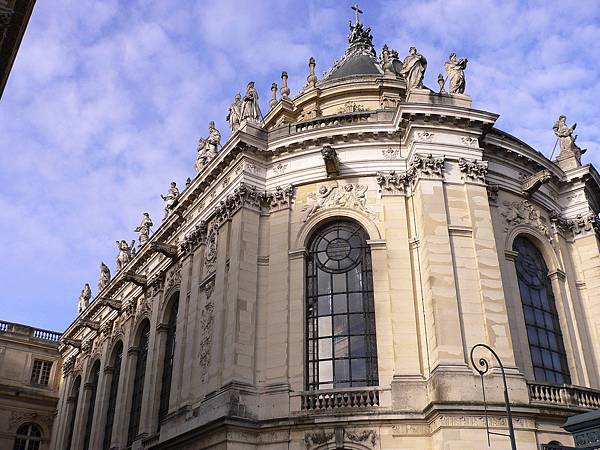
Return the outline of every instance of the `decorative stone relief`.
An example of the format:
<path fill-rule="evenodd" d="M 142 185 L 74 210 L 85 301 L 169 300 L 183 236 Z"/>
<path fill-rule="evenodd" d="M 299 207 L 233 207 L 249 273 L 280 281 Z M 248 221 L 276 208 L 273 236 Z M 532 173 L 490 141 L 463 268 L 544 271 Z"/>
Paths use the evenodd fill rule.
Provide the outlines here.
<path fill-rule="evenodd" d="M 168 272 L 166 278 L 165 282 L 165 286 L 167 290 L 181 283 L 181 275 L 182 263 L 181 261 L 176 264 L 174 268 Z"/>
<path fill-rule="evenodd" d="M 9 429 L 15 429 L 19 424 L 27 422 L 32 422 L 43 423 L 47 428 L 51 427 L 54 420 L 54 417 L 51 415 L 42 415 L 38 413 L 34 412 L 26 413 L 20 413 L 13 411 L 11 415 L 8 423 Z"/>
<path fill-rule="evenodd" d="M 104 340 L 109 337 L 112 333 L 113 327 L 113 320 L 106 320 L 101 324 L 100 331 L 100 335 L 102 339 L 103 340 Z"/>
<path fill-rule="evenodd" d="M 480 161 L 476 160 L 470 161 L 464 158 L 460 158 L 458 164 L 464 180 L 485 183 L 485 177 L 488 171 L 488 161 Z"/>
<path fill-rule="evenodd" d="M 258 169 L 256 165 L 254 163 L 248 162 L 245 165 L 245 169 L 249 172 L 255 174 L 259 173 L 258 172 Z"/>
<path fill-rule="evenodd" d="M 362 105 L 352 101 L 348 101 L 342 106 L 338 109 L 338 113 L 341 114 L 345 113 L 362 112 L 366 111 L 366 108 Z"/>
<path fill-rule="evenodd" d="M 148 282 L 145 294 L 146 298 L 151 298 L 155 296 L 159 293 L 164 289 L 164 285 L 165 279 L 164 274 L 160 273 Z"/>
<path fill-rule="evenodd" d="M 141 297 L 138 302 L 138 307 L 136 311 L 136 316 L 142 317 L 145 314 L 151 314 L 152 310 L 152 303 L 153 305 L 152 297 L 141 296 Z"/>
<path fill-rule="evenodd" d="M 320 185 L 315 193 L 309 193 L 307 197 L 307 202 L 302 210 L 305 214 L 303 221 L 305 222 L 313 215 L 320 210 L 338 207 L 357 209 L 372 218 L 376 216 L 366 207 L 366 192 L 369 186 L 351 183 L 343 185 L 340 189 L 337 181 L 333 181 L 326 184 Z"/>
<path fill-rule="evenodd" d="M 73 355 L 71 355 L 64 360 L 62 367 L 63 372 L 63 376 L 65 376 L 72 372 L 74 370 L 76 357 Z"/>
<path fill-rule="evenodd" d="M 398 159 L 400 153 L 400 149 L 395 149 L 391 147 L 386 148 L 388 149 L 382 149 L 382 154 L 385 159 L 391 160 Z"/>
<path fill-rule="evenodd" d="M 474 137 L 470 136 L 463 136 L 462 138 L 461 136 L 461 141 L 463 144 L 464 145 L 468 147 L 478 147 L 479 143 L 478 139 Z"/>
<path fill-rule="evenodd" d="M 215 280 L 213 276 L 212 278 L 205 283 L 202 287 L 202 289 L 205 293 L 207 298 L 211 297 L 214 290 L 215 282 Z"/>
<path fill-rule="evenodd" d="M 328 442 L 334 438 L 334 431 L 326 431 L 322 429 L 318 429 L 320 430 L 305 433 L 304 441 L 306 445 L 307 450 L 309 450 L 320 445 L 324 444 Z"/>
<path fill-rule="evenodd" d="M 505 230 L 507 231 L 513 227 L 522 224 L 527 224 L 537 229 L 548 238 L 549 241 L 552 241 L 552 236 L 549 228 L 546 224 L 547 222 L 539 210 L 535 207 L 527 200 L 522 200 L 520 201 L 504 201 L 501 215 L 505 218 L 506 224 Z"/>
<path fill-rule="evenodd" d="M 418 132 L 416 133 L 417 139 L 416 137 L 415 142 L 418 142 L 431 143 L 433 139 L 434 134 L 430 132 L 426 131 L 421 131 L 423 132 Z"/>
<path fill-rule="evenodd" d="M 273 172 L 274 170 L 275 174 L 280 175 L 284 174 L 288 166 L 288 164 L 284 164 L 280 163 L 273 167 Z"/>
<path fill-rule="evenodd" d="M 284 188 L 277 186 L 275 190 L 267 194 L 267 198 L 269 203 L 270 208 L 276 210 L 285 208 L 291 206 L 293 198 L 294 193 L 294 189 L 291 185 Z"/>
<path fill-rule="evenodd" d="M 377 433 L 373 430 L 365 430 L 361 431 L 345 430 L 345 436 L 349 441 L 354 442 L 361 443 L 372 446 L 374 449 L 377 444 Z"/>
<path fill-rule="evenodd" d="M 206 243 L 205 256 L 205 265 L 209 273 L 210 272 L 214 271 L 214 265 L 216 261 L 217 252 L 218 232 L 218 226 L 212 226 L 210 232 L 207 237 Z"/>
<path fill-rule="evenodd" d="M 86 340 L 82 342 L 81 349 L 82 354 L 85 356 L 89 356 L 90 352 L 91 353 L 93 345 L 93 340 L 91 339 L 86 339 Z"/>
<path fill-rule="evenodd" d="M 229 177 L 225 177 L 223 180 L 222 184 L 222 188 L 224 189 L 229 185 L 229 181 L 230 181 Z"/>
<path fill-rule="evenodd" d="M 206 298 L 206 302 L 201 313 L 200 322 L 201 335 L 200 342 L 200 348 L 198 357 L 200 364 L 200 373 L 202 382 L 205 382 L 210 361 L 214 315 L 214 304 L 212 298 L 212 291 L 214 288 L 214 278 L 205 285 Z M 212 282 L 212 287 L 209 288 L 209 286 Z"/>

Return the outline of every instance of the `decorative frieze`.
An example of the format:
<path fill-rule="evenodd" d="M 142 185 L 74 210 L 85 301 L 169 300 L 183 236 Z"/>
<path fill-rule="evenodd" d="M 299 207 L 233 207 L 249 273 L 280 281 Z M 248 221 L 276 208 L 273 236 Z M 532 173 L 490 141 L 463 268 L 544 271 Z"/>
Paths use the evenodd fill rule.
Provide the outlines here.
<path fill-rule="evenodd" d="M 345 438 L 351 442 L 361 443 L 361 444 L 376 448 L 377 444 L 377 434 L 375 430 L 370 429 L 368 430 L 360 430 L 362 431 L 354 430 L 345 430 Z"/>
<path fill-rule="evenodd" d="M 326 209 L 339 207 L 340 208 L 350 208 L 355 209 L 364 213 L 370 217 L 376 217 L 366 205 L 366 192 L 369 186 L 352 183 L 345 184 L 340 187 L 337 181 L 333 181 L 326 184 L 323 184 L 318 187 L 316 192 L 307 194 L 307 202 L 301 211 L 305 213 L 303 221 L 305 222 L 312 216 L 319 211 Z"/>
<path fill-rule="evenodd" d="M 488 171 L 488 161 L 480 161 L 476 160 L 470 161 L 464 158 L 460 158 L 458 164 L 460 170 L 463 175 L 462 176 L 465 181 L 472 181 L 481 183 L 485 183 L 485 177 Z"/>
<path fill-rule="evenodd" d="M 417 132 L 416 134 L 416 138 L 413 140 L 416 142 L 431 143 L 433 139 L 434 133 L 432 133 L 427 131 L 423 131 L 421 132 Z"/>
<path fill-rule="evenodd" d="M 276 175 L 283 175 L 287 169 L 288 165 L 289 164 L 285 164 L 279 163 L 273 167 L 273 171 L 274 171 Z"/>
<path fill-rule="evenodd" d="M 327 443 L 333 439 L 335 434 L 333 430 L 329 431 L 325 431 L 324 429 L 320 429 L 315 431 L 305 433 L 304 441 L 306 446 L 307 450 L 309 450 L 313 448 Z"/>
<path fill-rule="evenodd" d="M 479 142 L 477 138 L 470 136 L 462 136 L 461 139 L 462 144 L 468 147 L 477 147 L 479 146 Z"/>
<path fill-rule="evenodd" d="M 175 286 L 179 285 L 181 283 L 182 271 L 182 265 L 184 264 L 180 261 L 167 273 L 165 281 L 165 288 L 168 290 Z"/>

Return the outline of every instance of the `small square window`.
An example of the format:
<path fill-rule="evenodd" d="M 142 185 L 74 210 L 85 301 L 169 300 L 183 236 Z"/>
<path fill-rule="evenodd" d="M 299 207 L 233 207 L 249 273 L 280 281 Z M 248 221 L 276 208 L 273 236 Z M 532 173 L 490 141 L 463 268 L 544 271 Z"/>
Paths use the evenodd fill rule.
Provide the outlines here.
<path fill-rule="evenodd" d="M 31 383 L 39 385 L 47 386 L 49 382 L 51 368 L 53 363 L 49 361 L 38 360 L 34 360 L 31 378 Z"/>

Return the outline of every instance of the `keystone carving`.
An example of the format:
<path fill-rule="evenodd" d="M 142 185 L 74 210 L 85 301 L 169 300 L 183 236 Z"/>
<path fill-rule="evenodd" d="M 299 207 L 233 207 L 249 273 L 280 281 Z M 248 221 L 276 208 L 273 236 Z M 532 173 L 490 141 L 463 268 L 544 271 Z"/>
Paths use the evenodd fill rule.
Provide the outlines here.
<path fill-rule="evenodd" d="M 532 226 L 537 229 L 548 238 L 549 242 L 553 240 L 549 228 L 546 224 L 546 219 L 542 216 L 540 211 L 536 208 L 527 200 L 522 200 L 520 201 L 504 201 L 501 215 L 505 218 L 506 224 L 505 230 L 508 231 L 508 229 L 521 224 L 526 224 Z"/>
<path fill-rule="evenodd" d="M 339 176 L 339 159 L 336 151 L 333 147 L 329 146 L 325 146 L 321 149 L 321 153 L 324 161 L 327 174 L 328 178 Z"/>

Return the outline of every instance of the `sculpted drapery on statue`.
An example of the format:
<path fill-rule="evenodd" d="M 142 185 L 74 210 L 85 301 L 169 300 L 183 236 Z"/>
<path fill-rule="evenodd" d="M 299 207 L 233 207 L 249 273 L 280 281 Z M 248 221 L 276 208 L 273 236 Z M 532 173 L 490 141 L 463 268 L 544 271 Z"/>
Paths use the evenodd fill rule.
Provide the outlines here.
<path fill-rule="evenodd" d="M 559 158 L 562 157 L 575 156 L 578 160 L 586 150 L 579 147 L 575 143 L 577 135 L 574 136 L 573 133 L 577 125 L 575 122 L 570 128 L 566 125 L 566 116 L 561 115 L 554 125 L 553 130 L 559 141 L 560 147 L 560 151 Z"/>
<path fill-rule="evenodd" d="M 148 241 L 149 237 L 150 229 L 153 225 L 153 223 L 148 213 L 147 212 L 143 214 L 143 220 L 138 227 L 134 231 L 139 233 L 138 235 L 140 246 L 142 246 Z"/>
<path fill-rule="evenodd" d="M 256 123 L 260 123 L 261 119 L 261 114 L 258 102 L 259 97 L 257 91 L 254 86 L 254 82 L 252 81 L 248 83 L 246 94 L 244 97 L 243 102 L 241 115 L 241 119 L 247 121 Z"/>
<path fill-rule="evenodd" d="M 241 99 L 241 94 L 237 93 L 235 97 L 234 103 L 231 104 L 226 119 L 228 122 L 232 131 L 234 132 L 239 128 L 241 120 L 242 110 L 243 105 Z"/>
<path fill-rule="evenodd" d="M 175 203 L 178 198 L 180 194 L 179 190 L 177 187 L 176 182 L 171 182 L 170 187 L 166 195 L 160 195 L 164 202 L 165 218 L 168 216 L 174 203 Z"/>
<path fill-rule="evenodd" d="M 427 61 L 425 57 L 419 53 L 415 47 L 411 47 L 409 50 L 409 54 L 404 60 L 400 74 L 404 76 L 407 84 L 407 89 L 417 89 L 423 87 L 423 80 L 427 65 Z"/>
<path fill-rule="evenodd" d="M 78 314 L 80 314 L 88 305 L 91 298 L 91 289 L 88 283 L 86 283 L 79 297 L 78 302 Z"/>
<path fill-rule="evenodd" d="M 451 53 L 448 61 L 445 62 L 445 68 L 449 81 L 449 94 L 464 94 L 465 88 L 465 78 L 464 71 L 469 61 L 465 58 L 458 59 L 456 53 Z"/>
<path fill-rule="evenodd" d="M 98 292 L 100 292 L 107 286 L 110 281 L 111 276 L 110 274 L 110 270 L 107 265 L 106 265 L 102 262 L 101 261 L 99 279 L 97 287 L 98 287 Z"/>
<path fill-rule="evenodd" d="M 221 133 L 216 129 L 214 121 L 209 122 L 209 134 L 207 138 L 200 138 L 198 145 L 198 153 L 195 166 L 196 172 L 200 172 L 204 166 L 210 163 L 218 153 L 218 149 L 221 139 Z"/>
<path fill-rule="evenodd" d="M 125 239 L 120 241 L 116 241 L 119 251 L 116 262 L 116 270 L 117 272 L 123 269 L 129 262 L 131 260 L 133 248 L 135 244 L 135 240 L 132 241 L 131 246 L 126 243 Z"/>

